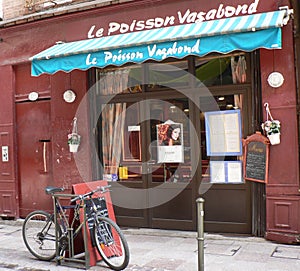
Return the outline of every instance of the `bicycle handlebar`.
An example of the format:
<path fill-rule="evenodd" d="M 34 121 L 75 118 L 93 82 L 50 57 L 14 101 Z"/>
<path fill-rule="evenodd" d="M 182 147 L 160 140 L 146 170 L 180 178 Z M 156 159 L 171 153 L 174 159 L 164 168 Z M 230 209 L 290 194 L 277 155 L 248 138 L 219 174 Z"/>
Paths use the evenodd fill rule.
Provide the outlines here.
<path fill-rule="evenodd" d="M 110 185 L 106 185 L 108 186 L 101 186 L 96 188 L 96 189 L 84 194 L 80 195 L 78 195 L 70 200 L 71 204 L 72 203 L 78 200 L 82 200 L 86 199 L 90 197 L 94 194 L 100 191 L 101 193 L 105 193 L 110 190 L 107 189 L 112 186 Z"/>

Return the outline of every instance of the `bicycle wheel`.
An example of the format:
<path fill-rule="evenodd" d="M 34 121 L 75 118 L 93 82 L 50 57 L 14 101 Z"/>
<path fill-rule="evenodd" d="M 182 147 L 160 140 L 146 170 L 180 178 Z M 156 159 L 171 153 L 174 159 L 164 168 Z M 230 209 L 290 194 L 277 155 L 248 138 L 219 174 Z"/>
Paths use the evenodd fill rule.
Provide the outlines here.
<path fill-rule="evenodd" d="M 111 269 L 116 270 L 123 270 L 128 265 L 129 261 L 129 250 L 127 242 L 124 235 L 119 227 L 115 222 L 110 219 L 106 217 L 98 217 L 93 230 L 94 234 L 94 238 L 97 249 L 100 255 L 104 261 Z"/>
<path fill-rule="evenodd" d="M 56 244 L 55 239 L 56 241 L 55 230 L 55 224 L 53 220 L 53 216 L 46 212 L 39 210 L 30 213 L 25 219 L 23 225 L 22 230 L 22 234 L 25 245 L 32 255 L 41 260 L 50 261 L 55 257 L 56 253 Z"/>

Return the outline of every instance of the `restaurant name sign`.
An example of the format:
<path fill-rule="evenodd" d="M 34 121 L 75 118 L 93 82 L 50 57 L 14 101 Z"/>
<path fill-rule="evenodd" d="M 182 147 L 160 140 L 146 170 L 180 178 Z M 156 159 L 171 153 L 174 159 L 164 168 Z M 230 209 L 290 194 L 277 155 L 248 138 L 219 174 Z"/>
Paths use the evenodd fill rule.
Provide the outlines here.
<path fill-rule="evenodd" d="M 121 34 L 138 31 L 147 30 L 181 24 L 198 23 L 206 21 L 215 20 L 223 18 L 228 18 L 236 16 L 244 15 L 248 15 L 256 13 L 258 8 L 259 0 L 255 0 L 250 4 L 239 4 L 235 6 L 232 6 L 221 4 L 215 8 L 209 10 L 205 12 L 197 10 L 197 11 L 188 9 L 184 11 L 177 11 L 177 14 L 172 15 L 163 17 L 159 17 L 151 18 L 144 20 L 139 20 L 133 19 L 130 23 L 112 21 L 108 23 L 107 27 L 100 27 L 96 25 L 92 25 L 88 31 L 87 36 L 89 39 L 94 38 L 98 38 L 106 35 L 108 36 L 116 34 Z"/>
<path fill-rule="evenodd" d="M 181 58 L 191 54 L 200 55 L 200 38 L 192 41 L 182 41 L 174 42 L 163 44 L 155 44 L 144 47 L 139 48 L 137 47 L 133 50 L 132 48 L 126 49 L 120 49 L 108 51 L 104 51 L 102 56 L 100 57 L 100 61 L 104 61 L 103 66 L 110 65 L 119 65 L 123 64 L 127 62 L 133 62 L 138 63 L 142 62 L 146 59 L 153 59 L 159 61 L 166 59 L 168 57 L 177 57 Z M 98 65 L 99 58 L 91 53 L 87 55 L 86 62 L 86 66 L 93 65 Z"/>

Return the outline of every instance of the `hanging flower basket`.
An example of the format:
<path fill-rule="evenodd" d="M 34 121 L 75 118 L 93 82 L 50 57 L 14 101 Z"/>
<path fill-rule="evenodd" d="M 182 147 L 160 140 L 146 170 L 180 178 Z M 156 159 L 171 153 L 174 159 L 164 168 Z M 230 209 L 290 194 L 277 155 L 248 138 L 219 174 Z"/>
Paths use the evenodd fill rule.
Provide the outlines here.
<path fill-rule="evenodd" d="M 266 110 L 267 114 L 267 119 L 261 126 L 263 130 L 265 135 L 267 136 L 270 141 L 271 145 L 275 145 L 280 144 L 280 135 L 281 125 L 279 120 L 274 120 L 270 112 L 268 103 L 265 103 Z M 269 119 L 270 117 L 270 121 Z"/>
<path fill-rule="evenodd" d="M 68 134 L 68 139 L 69 151 L 73 153 L 78 151 L 78 149 L 80 144 L 81 136 L 78 134 L 77 129 L 77 118 L 74 118 L 73 122 L 73 126 L 72 133 Z"/>
<path fill-rule="evenodd" d="M 275 145 L 280 144 L 280 133 L 276 133 L 278 134 L 274 134 L 268 135 L 268 137 L 270 141 L 271 145 Z"/>
<path fill-rule="evenodd" d="M 69 144 L 69 151 L 73 153 L 79 152 L 78 151 L 79 145 L 77 144 Z"/>
<path fill-rule="evenodd" d="M 262 128 L 264 131 L 265 135 L 269 138 L 271 145 L 275 145 L 280 144 L 280 121 L 276 120 L 272 120 L 272 121 L 267 120 L 262 124 Z"/>
<path fill-rule="evenodd" d="M 68 134 L 68 140 L 69 148 L 70 152 L 77 152 L 78 150 L 78 148 L 80 144 L 80 135 L 76 133 L 70 133 L 72 134 Z"/>

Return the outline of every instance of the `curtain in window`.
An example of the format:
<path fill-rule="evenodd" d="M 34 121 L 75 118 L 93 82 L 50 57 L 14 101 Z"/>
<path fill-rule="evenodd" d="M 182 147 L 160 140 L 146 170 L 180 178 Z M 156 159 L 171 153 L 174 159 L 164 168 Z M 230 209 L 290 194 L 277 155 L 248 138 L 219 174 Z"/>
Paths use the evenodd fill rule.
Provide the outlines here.
<path fill-rule="evenodd" d="M 129 69 L 121 69 L 119 70 L 103 72 L 100 72 L 100 78 L 99 82 L 100 92 L 101 95 L 109 95 L 116 94 L 124 92 L 128 88 L 127 84 L 128 84 Z"/>
<path fill-rule="evenodd" d="M 231 59 L 232 79 L 234 84 L 241 83 L 245 83 L 246 81 L 246 61 L 244 56 L 240 56 L 236 59 L 237 58 L 233 57 Z"/>
<path fill-rule="evenodd" d="M 104 172 L 106 174 L 117 174 L 120 161 L 121 157 L 123 133 L 124 129 L 124 125 L 126 113 L 126 103 L 119 103 L 115 104 L 107 104 L 102 112 L 102 118 L 103 116 L 102 123 L 103 152 Z"/>

